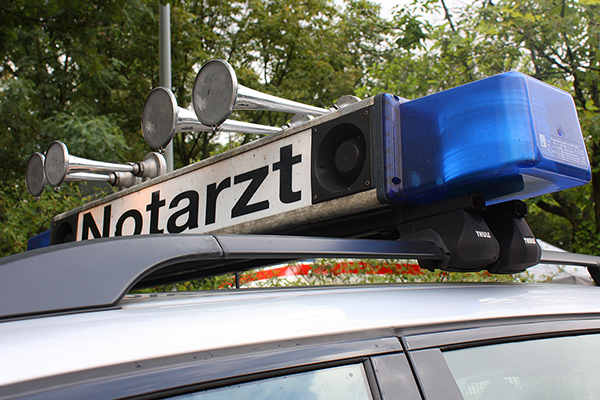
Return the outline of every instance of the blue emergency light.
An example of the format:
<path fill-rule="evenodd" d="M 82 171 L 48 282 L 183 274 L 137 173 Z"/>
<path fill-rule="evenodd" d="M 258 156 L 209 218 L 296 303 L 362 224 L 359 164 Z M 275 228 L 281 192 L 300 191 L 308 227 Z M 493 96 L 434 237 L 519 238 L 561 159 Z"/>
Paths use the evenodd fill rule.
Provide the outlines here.
<path fill-rule="evenodd" d="M 50 244 L 51 230 L 47 230 L 43 232 L 28 239 L 27 248 L 28 251 L 40 248 L 48 247 Z"/>
<path fill-rule="evenodd" d="M 585 184 L 591 179 L 591 170 L 573 99 L 567 92 L 517 72 L 508 72 L 404 103 L 394 95 L 382 94 L 382 113 L 384 196 L 390 202 L 427 203 L 468 193 L 481 193 L 488 205 L 515 199 L 524 199 Z"/>

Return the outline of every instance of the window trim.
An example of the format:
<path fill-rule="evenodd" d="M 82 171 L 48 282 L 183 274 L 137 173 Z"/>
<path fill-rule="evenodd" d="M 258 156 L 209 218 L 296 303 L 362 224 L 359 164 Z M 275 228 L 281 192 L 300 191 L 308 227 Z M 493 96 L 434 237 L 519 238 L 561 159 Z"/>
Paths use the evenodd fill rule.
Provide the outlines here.
<path fill-rule="evenodd" d="M 412 369 L 406 353 L 394 353 L 375 356 L 371 357 L 366 361 L 372 374 L 373 385 L 378 387 L 378 391 L 382 400 L 422 400 L 421 392 L 417 384 L 415 374 Z"/>
<path fill-rule="evenodd" d="M 261 351 L 253 351 L 251 346 L 239 355 L 231 354 L 221 357 L 198 357 L 190 353 L 189 358 L 198 360 L 184 362 L 174 365 L 160 365 L 144 371 L 139 369 L 145 367 L 142 360 L 137 372 L 134 365 L 122 365 L 46 378 L 17 384 L 0 388 L 1 396 L 20 398 L 21 396 L 34 399 L 38 398 L 77 399 L 88 397 L 91 392 L 95 398 L 122 398 L 151 399 L 174 395 L 192 391 L 202 390 L 276 376 L 356 363 L 364 363 L 370 356 L 402 352 L 402 346 L 397 337 L 384 337 L 382 338 L 289 347 L 289 343 L 275 345 L 276 349 Z M 372 392 L 379 388 L 370 381 Z M 378 396 L 373 400 L 381 400 Z"/>
<path fill-rule="evenodd" d="M 538 337 L 565 336 L 600 332 L 600 319 L 596 316 L 592 318 L 565 319 L 558 321 L 546 321 L 532 322 L 531 320 L 515 321 L 503 325 L 489 326 L 464 327 L 453 329 L 440 330 L 430 333 L 424 333 L 402 336 L 401 340 L 406 351 L 411 351 L 430 348 L 439 348 L 446 350 L 511 341 L 528 340 Z"/>
<path fill-rule="evenodd" d="M 424 399 L 429 400 L 464 400 L 459 388 L 439 348 L 429 348 L 406 353 L 412 366 L 416 380 Z"/>

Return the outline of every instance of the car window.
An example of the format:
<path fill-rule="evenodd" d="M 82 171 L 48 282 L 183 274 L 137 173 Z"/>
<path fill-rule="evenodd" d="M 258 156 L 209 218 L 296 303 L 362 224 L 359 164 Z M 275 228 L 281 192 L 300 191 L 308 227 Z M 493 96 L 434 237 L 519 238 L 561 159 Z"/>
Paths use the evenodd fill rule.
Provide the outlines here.
<path fill-rule="evenodd" d="M 178 396 L 171 399 L 202 400 L 268 400 L 272 399 L 285 400 L 294 400 L 298 399 L 309 400 L 372 400 L 372 396 L 368 386 L 366 374 L 362 364 L 357 364 L 289 375 L 215 389 Z"/>
<path fill-rule="evenodd" d="M 534 400 L 571 399 L 575 400 L 600 399 L 600 335 L 585 335 L 524 341 L 469 348 L 444 352 L 444 356 L 465 400 L 492 400 L 505 399 L 516 400 L 523 399 Z"/>

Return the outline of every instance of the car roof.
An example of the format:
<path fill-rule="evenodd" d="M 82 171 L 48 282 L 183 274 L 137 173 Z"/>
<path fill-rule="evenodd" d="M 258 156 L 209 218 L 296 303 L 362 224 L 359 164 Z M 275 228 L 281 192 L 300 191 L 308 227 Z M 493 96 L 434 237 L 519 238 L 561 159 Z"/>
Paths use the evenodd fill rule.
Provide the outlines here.
<path fill-rule="evenodd" d="M 232 290 L 186 293 L 127 295 L 115 309 L 25 319 L 0 323 L 0 352 L 3 356 L 0 378 L 0 385 L 97 368 L 181 354 L 209 352 L 215 349 L 237 348 L 263 344 L 292 343 L 296 345 L 393 336 L 405 333 L 436 331 L 481 326 L 483 321 L 488 324 L 502 324 L 526 319 L 547 320 L 580 318 L 600 315 L 600 292 L 594 287 L 562 285 L 482 284 L 390 285 Z"/>

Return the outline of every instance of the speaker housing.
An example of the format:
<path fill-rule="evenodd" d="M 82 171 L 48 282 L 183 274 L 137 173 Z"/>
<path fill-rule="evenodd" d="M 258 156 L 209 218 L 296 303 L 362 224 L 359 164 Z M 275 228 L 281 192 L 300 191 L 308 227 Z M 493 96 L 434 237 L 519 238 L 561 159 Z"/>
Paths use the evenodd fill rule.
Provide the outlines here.
<path fill-rule="evenodd" d="M 372 147 L 371 106 L 341 116 L 333 120 L 327 121 L 312 128 L 311 177 L 312 203 L 314 204 L 367 190 L 374 187 L 372 173 Z"/>
<path fill-rule="evenodd" d="M 50 245 L 54 245 L 64 243 L 76 241 L 78 214 L 72 214 L 60 219 L 53 218 L 51 225 L 50 241 Z"/>

